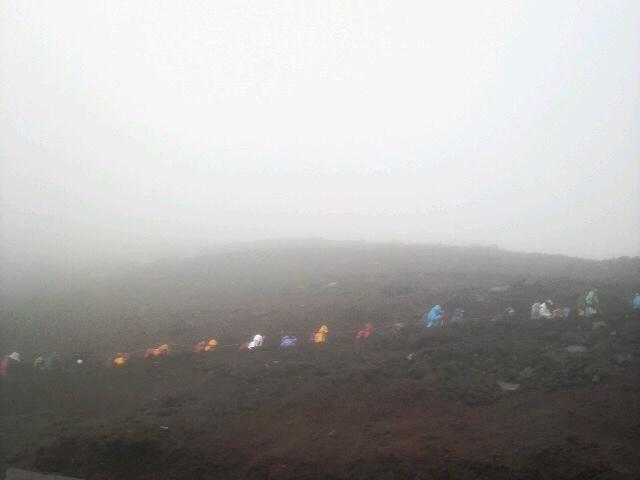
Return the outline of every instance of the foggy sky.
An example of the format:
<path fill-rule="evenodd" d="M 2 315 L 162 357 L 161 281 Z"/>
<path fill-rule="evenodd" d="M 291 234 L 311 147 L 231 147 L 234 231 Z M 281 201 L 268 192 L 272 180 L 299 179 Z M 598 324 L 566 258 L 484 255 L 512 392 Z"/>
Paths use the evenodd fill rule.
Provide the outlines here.
<path fill-rule="evenodd" d="M 0 118 L 2 263 L 7 267 L 52 262 L 82 263 L 192 251 L 218 242 L 275 238 L 319 237 L 338 239 L 497 245 L 504 248 L 598 258 L 640 254 L 640 1 L 423 2 L 369 1 L 20 1 L 0 3 Z"/>

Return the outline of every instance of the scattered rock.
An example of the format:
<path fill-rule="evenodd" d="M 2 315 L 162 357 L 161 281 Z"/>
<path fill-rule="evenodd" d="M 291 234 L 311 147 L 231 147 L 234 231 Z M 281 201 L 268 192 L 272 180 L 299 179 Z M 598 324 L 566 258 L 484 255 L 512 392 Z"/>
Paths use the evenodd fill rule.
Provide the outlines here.
<path fill-rule="evenodd" d="M 416 357 L 416 355 L 415 353 L 411 353 L 407 355 L 406 358 L 407 361 L 411 362 L 415 361 Z"/>
<path fill-rule="evenodd" d="M 398 334 L 405 326 L 405 324 L 403 323 L 394 323 L 390 328 L 392 333 L 394 334 Z"/>
<path fill-rule="evenodd" d="M 335 430 L 331 430 L 328 434 L 328 436 L 333 437 L 337 436 L 337 430 L 333 429 Z"/>
<path fill-rule="evenodd" d="M 496 286 L 489 288 L 489 291 L 493 293 L 501 293 L 509 291 L 511 287 L 509 286 L 511 285 L 506 285 L 502 286 Z"/>
<path fill-rule="evenodd" d="M 520 385 L 518 384 L 501 381 L 497 381 L 497 383 L 503 391 L 507 392 L 508 391 L 515 391 L 519 389 Z"/>
<path fill-rule="evenodd" d="M 587 351 L 587 349 L 585 346 L 581 345 L 572 345 L 570 346 L 569 346 L 565 349 L 570 353 L 583 353 Z"/>
<path fill-rule="evenodd" d="M 625 364 L 626 363 L 630 363 L 632 360 L 632 355 L 630 354 L 619 354 L 616 359 L 616 363 L 619 365 Z"/>
<path fill-rule="evenodd" d="M 534 372 L 533 368 L 529 366 L 525 368 L 518 374 L 518 378 L 521 379 L 526 379 L 531 378 Z"/>
<path fill-rule="evenodd" d="M 6 472 L 5 480 L 78 480 L 80 479 L 70 477 L 55 475 L 43 474 L 32 471 L 22 470 L 13 468 L 9 468 Z"/>

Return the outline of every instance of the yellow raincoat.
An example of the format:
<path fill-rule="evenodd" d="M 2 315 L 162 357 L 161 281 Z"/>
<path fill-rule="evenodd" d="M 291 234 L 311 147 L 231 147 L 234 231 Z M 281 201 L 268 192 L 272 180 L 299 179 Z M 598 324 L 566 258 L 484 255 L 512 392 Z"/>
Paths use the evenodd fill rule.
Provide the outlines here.
<path fill-rule="evenodd" d="M 127 363 L 128 359 L 128 354 L 126 353 L 121 353 L 117 354 L 112 363 L 116 366 L 123 366 Z"/>
<path fill-rule="evenodd" d="M 313 339 L 315 344 L 316 343 L 325 343 L 327 339 L 328 328 L 326 325 L 322 325 L 319 330 L 315 333 Z"/>
<path fill-rule="evenodd" d="M 207 352 L 214 350 L 218 344 L 217 340 L 213 338 L 212 339 L 208 341 L 204 348 L 204 351 Z"/>

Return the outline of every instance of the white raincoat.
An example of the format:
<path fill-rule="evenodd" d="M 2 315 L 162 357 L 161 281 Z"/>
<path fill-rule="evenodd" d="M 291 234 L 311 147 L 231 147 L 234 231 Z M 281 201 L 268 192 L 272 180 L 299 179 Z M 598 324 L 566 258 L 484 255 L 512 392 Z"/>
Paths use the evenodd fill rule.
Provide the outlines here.
<path fill-rule="evenodd" d="M 248 348 L 251 349 L 258 348 L 262 346 L 263 344 L 263 336 L 259 334 L 256 334 L 251 342 L 249 343 Z"/>

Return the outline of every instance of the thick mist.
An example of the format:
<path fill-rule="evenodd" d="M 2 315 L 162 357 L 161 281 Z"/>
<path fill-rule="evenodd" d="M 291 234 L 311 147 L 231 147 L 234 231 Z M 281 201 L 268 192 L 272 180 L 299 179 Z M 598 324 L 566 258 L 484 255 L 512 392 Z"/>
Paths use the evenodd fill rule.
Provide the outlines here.
<path fill-rule="evenodd" d="M 23 2 L 2 2 L 0 20 L 1 251 L 4 278 L 8 281 L 26 271 L 113 265 L 187 253 L 238 240 L 301 238 L 495 245 L 509 249 L 598 258 L 640 254 L 640 89 L 640 4 L 636 2 L 411 2 L 199 2 Z"/>

